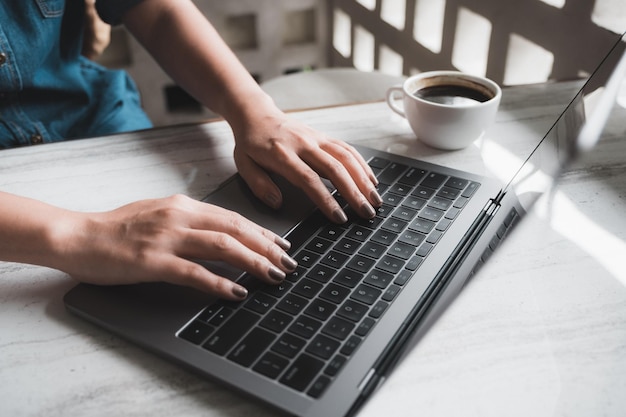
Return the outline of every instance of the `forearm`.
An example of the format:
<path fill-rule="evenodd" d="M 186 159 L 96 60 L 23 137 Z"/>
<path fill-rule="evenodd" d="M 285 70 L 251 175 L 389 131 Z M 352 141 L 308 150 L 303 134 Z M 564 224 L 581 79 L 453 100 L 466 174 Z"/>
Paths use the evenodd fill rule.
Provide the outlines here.
<path fill-rule="evenodd" d="M 35 264 L 64 270 L 63 260 L 70 242 L 69 238 L 75 231 L 76 225 L 74 217 L 81 215 L 52 206 L 42 202 L 6 193 L 0 192 L 0 244 L 0 260 Z"/>
<path fill-rule="evenodd" d="M 271 99 L 265 94 L 213 27 L 190 0 L 147 0 L 133 8 L 122 18 L 125 25 L 176 82 L 206 106 L 222 115 L 231 124 L 241 122 L 243 117 L 251 117 L 261 110 L 266 113 L 276 110 Z"/>

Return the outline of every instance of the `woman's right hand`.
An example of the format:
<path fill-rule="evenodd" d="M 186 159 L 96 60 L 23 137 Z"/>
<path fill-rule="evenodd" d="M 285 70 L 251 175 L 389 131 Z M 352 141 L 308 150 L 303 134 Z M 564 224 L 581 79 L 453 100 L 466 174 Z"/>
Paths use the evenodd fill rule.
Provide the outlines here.
<path fill-rule="evenodd" d="M 257 225 L 234 212 L 180 195 L 167 198 L 135 202 L 109 212 L 88 214 L 71 212 L 63 223 L 66 235 L 57 267 L 82 282 L 106 285 L 158 281 L 190 286 L 226 299 L 244 299 L 247 294 L 245 288 L 204 268 L 192 260 L 223 261 L 248 272 L 268 283 L 280 283 L 296 266 L 296 262 L 285 253 L 290 244 L 272 232 Z"/>

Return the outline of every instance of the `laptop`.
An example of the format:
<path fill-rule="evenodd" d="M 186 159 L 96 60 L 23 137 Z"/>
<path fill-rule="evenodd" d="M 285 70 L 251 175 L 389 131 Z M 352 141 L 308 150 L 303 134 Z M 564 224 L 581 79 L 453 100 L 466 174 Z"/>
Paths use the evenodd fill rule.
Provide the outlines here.
<path fill-rule="evenodd" d="M 547 194 L 566 165 L 597 142 L 626 71 L 623 34 L 592 76 L 505 185 L 498 180 L 363 147 L 357 147 L 378 176 L 383 203 L 374 219 L 364 220 L 352 214 L 347 225 L 337 225 L 326 220 L 302 193 L 283 180 L 285 206 L 278 214 L 257 201 L 237 174 L 203 200 L 232 209 L 291 240 L 290 254 L 300 263 L 281 285 L 269 286 L 234 268 L 214 263 L 205 265 L 240 282 L 249 289 L 249 297 L 241 302 L 221 301 L 193 289 L 161 283 L 109 287 L 79 284 L 64 297 L 67 310 L 211 379 L 253 396 L 291 415 L 312 417 L 353 415 L 368 400 L 401 359 L 505 239 L 541 195 Z M 587 109 L 593 91 L 594 112 Z"/>

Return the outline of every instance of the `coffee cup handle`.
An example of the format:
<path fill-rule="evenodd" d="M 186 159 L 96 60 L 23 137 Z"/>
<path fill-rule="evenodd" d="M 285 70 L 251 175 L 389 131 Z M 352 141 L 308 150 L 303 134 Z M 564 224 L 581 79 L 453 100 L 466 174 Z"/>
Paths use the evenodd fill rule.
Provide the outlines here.
<path fill-rule="evenodd" d="M 387 103 L 391 110 L 403 117 L 406 118 L 406 115 L 403 108 L 397 106 L 394 100 L 397 92 L 404 94 L 403 87 L 399 86 L 388 88 L 386 98 Z"/>

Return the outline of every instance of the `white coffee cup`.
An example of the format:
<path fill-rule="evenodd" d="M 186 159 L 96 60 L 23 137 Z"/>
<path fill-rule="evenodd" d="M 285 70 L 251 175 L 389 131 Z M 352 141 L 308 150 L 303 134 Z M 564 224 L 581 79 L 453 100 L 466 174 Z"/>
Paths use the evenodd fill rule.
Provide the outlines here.
<path fill-rule="evenodd" d="M 447 150 L 456 150 L 466 147 L 478 139 L 493 122 L 498 109 L 502 93 L 500 87 L 494 82 L 486 78 L 455 71 L 430 71 L 411 76 L 402 85 L 390 88 L 387 92 L 387 103 L 392 110 L 407 119 L 413 131 L 419 140 L 432 147 Z M 395 101 L 398 93 L 402 93 L 402 108 Z"/>

